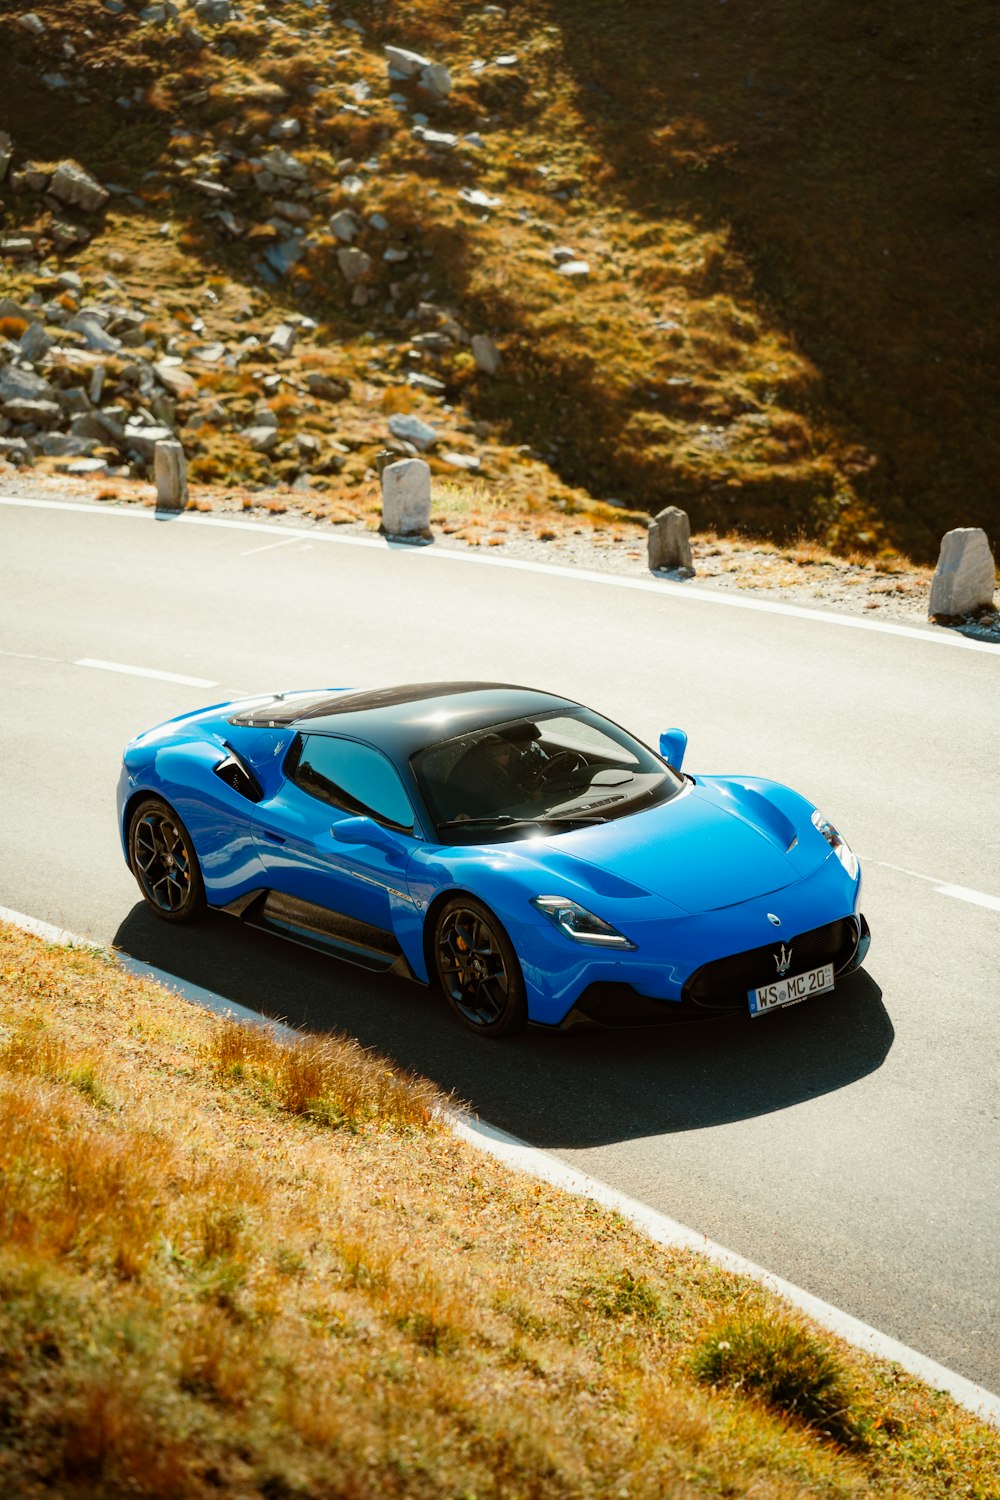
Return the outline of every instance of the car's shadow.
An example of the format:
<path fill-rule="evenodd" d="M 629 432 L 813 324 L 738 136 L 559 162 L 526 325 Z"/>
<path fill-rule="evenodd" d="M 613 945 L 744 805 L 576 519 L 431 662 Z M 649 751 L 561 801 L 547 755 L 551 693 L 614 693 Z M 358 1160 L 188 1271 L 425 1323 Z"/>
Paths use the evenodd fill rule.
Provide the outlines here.
<path fill-rule="evenodd" d="M 863 971 L 842 982 L 833 995 L 753 1022 L 740 1017 L 695 1024 L 619 1032 L 551 1033 L 535 1029 L 505 1043 L 477 1040 L 451 1014 L 439 993 L 393 977 L 373 975 L 213 914 L 196 926 L 170 927 L 139 902 L 121 924 L 114 942 L 123 952 L 256 1011 L 319 1031 L 342 1031 L 434 1081 L 495 1125 L 543 1147 L 582 1147 L 709 1126 L 765 1114 L 843 1087 L 879 1068 L 895 1036 L 877 984 Z"/>

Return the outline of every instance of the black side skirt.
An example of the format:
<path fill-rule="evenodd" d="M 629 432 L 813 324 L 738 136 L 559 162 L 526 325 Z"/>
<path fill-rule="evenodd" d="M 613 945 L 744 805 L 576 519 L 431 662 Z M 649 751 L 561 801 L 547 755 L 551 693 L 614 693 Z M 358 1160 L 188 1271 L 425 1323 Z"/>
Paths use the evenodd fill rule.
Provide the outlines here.
<path fill-rule="evenodd" d="M 329 954 L 373 972 L 392 972 L 411 979 L 415 978 L 393 934 L 320 906 L 278 892 L 265 890 L 251 893 L 222 908 L 251 927 L 281 936 L 313 950 Z"/>

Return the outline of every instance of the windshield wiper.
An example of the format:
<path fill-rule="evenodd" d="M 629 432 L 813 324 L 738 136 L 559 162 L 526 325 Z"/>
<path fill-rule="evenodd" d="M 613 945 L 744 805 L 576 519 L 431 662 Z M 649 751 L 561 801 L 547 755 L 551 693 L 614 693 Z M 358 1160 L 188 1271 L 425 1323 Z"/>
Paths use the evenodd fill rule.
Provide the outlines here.
<path fill-rule="evenodd" d="M 454 828 L 474 828 L 479 827 L 516 828 L 541 824 L 560 823 L 603 823 L 607 821 L 605 817 L 597 815 L 575 814 L 540 814 L 536 816 L 517 817 L 501 814 L 471 817 L 456 817 L 437 824 L 438 831 Z"/>

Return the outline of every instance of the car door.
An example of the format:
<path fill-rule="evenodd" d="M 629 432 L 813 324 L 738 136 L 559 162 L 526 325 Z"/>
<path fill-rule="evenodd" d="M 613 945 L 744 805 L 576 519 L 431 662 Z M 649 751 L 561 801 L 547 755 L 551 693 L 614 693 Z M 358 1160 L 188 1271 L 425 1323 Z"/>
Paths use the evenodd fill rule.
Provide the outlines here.
<path fill-rule="evenodd" d="M 344 935 L 364 945 L 367 932 L 373 947 L 381 947 L 377 936 L 393 932 L 392 900 L 409 899 L 404 871 L 415 846 L 413 810 L 397 771 L 387 756 L 372 746 L 336 735 L 298 734 L 285 760 L 283 781 L 276 793 L 256 806 L 251 830 L 272 890 L 342 917 Z M 390 832 L 388 847 L 338 843 L 332 831 L 338 822 L 363 814 Z"/>

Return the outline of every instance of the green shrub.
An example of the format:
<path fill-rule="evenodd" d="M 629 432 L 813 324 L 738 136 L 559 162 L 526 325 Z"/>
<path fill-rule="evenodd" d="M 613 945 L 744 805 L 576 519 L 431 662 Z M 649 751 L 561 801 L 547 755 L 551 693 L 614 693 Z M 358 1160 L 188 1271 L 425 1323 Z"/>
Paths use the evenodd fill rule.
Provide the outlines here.
<path fill-rule="evenodd" d="M 852 1410 L 853 1393 L 847 1376 L 832 1348 L 806 1327 L 785 1314 L 749 1310 L 726 1317 L 706 1331 L 692 1355 L 692 1368 L 698 1379 L 716 1388 L 727 1387 L 744 1391 L 773 1410 L 801 1420 L 847 1446 L 864 1446 L 864 1426 L 858 1413 Z"/>

